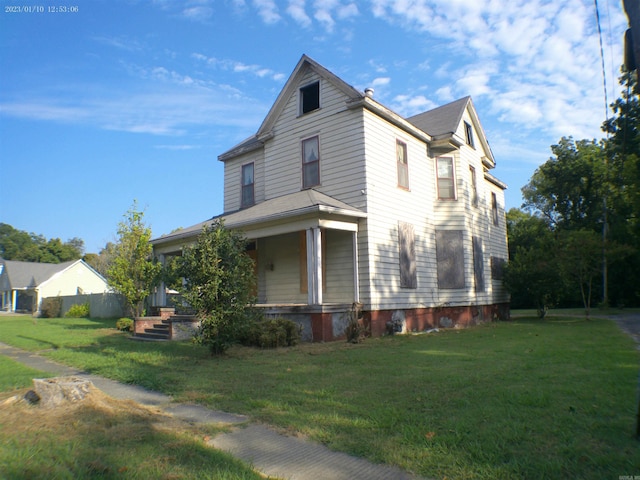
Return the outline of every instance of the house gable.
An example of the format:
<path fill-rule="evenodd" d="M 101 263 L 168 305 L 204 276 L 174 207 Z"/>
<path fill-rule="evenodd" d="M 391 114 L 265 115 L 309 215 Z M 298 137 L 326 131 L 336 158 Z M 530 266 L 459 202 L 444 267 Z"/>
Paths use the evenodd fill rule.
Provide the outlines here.
<path fill-rule="evenodd" d="M 409 118 L 407 120 L 433 137 L 431 148 L 436 154 L 450 152 L 467 144 L 465 128 L 465 123 L 471 127 L 473 134 L 474 144 L 473 148 L 479 150 L 485 168 L 490 169 L 495 167 L 495 160 L 492 152 L 470 96 L 467 96 L 453 102 Z"/>

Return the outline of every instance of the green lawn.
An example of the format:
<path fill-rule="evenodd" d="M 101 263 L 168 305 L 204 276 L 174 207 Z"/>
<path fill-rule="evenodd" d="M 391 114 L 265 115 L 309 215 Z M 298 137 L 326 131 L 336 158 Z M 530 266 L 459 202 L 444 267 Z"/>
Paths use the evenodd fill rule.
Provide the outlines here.
<path fill-rule="evenodd" d="M 341 342 L 307 345 L 273 351 L 234 347 L 225 357 L 211 358 L 206 349 L 187 343 L 147 343 L 131 341 L 113 328 L 115 321 L 76 319 L 33 320 L 24 318 L 0 318 L 0 341 L 34 351 L 42 350 L 48 357 L 98 374 L 169 393 L 178 401 L 198 402 L 222 410 L 247 414 L 288 431 L 303 433 L 335 449 L 401 467 L 425 477 L 467 479 L 569 478 L 598 479 L 640 474 L 640 445 L 635 438 L 639 358 L 634 343 L 609 320 L 554 316 L 544 322 L 526 318 L 464 330 L 449 330 L 427 335 L 385 337 L 354 345 Z"/>

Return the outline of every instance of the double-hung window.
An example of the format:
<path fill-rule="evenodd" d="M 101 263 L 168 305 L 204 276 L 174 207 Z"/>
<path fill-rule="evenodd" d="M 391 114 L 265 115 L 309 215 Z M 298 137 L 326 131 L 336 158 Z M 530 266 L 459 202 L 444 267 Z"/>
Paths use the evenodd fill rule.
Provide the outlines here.
<path fill-rule="evenodd" d="M 250 163 L 242 166 L 242 170 L 241 191 L 241 208 L 246 208 L 251 206 L 255 204 L 254 197 L 254 163 Z"/>
<path fill-rule="evenodd" d="M 452 157 L 438 157 L 436 160 L 437 182 L 438 194 L 438 199 L 443 200 L 455 200 L 456 196 L 455 187 L 454 165 Z"/>
<path fill-rule="evenodd" d="M 496 194 L 493 192 L 491 193 L 492 207 L 492 216 L 493 224 L 497 226 L 499 225 L 499 221 L 498 208 L 497 198 Z"/>
<path fill-rule="evenodd" d="M 474 207 L 478 207 L 478 195 L 477 184 L 476 171 L 474 167 L 470 166 L 470 170 L 471 202 Z"/>
<path fill-rule="evenodd" d="M 398 187 L 403 188 L 409 190 L 409 174 L 408 169 L 407 148 L 407 144 L 397 139 L 396 144 L 397 174 L 398 180 Z"/>
<path fill-rule="evenodd" d="M 319 138 L 317 136 L 304 140 L 302 143 L 302 176 L 303 180 L 302 185 L 304 189 L 312 187 L 320 184 L 320 169 Z"/>

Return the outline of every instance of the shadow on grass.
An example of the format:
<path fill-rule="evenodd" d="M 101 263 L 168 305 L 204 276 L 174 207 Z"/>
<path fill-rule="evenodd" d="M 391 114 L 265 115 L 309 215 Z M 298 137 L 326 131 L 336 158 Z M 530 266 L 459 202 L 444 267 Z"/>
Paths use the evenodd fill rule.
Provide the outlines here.
<path fill-rule="evenodd" d="M 46 410 L 18 406 L 14 407 L 18 414 L 10 416 L 8 412 L 0 413 L 4 425 L 13 425 L 0 458 L 4 457 L 4 474 L 9 478 L 197 478 L 258 479 L 258 475 L 240 462 L 227 455 L 206 446 L 198 437 L 201 433 L 155 412 L 130 402 L 118 402 L 97 392 L 87 397 L 80 405 Z"/>

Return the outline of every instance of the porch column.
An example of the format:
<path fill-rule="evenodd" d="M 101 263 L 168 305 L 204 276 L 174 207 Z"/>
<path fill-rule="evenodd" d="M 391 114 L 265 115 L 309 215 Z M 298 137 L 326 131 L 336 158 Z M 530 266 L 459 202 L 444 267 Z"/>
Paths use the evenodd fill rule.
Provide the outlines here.
<path fill-rule="evenodd" d="M 163 279 L 158 286 L 155 296 L 155 305 L 153 306 L 158 306 L 162 307 L 166 306 L 167 299 L 166 294 L 166 285 Z M 160 263 L 164 268 L 166 260 L 164 254 L 159 254 L 158 259 Z"/>
<path fill-rule="evenodd" d="M 307 257 L 308 305 L 318 305 L 322 304 L 322 254 L 321 229 L 317 227 L 306 229 Z"/>
<path fill-rule="evenodd" d="M 14 312 L 16 311 L 17 297 L 17 290 L 13 289 L 15 290 L 12 290 L 12 296 L 11 311 Z"/>
<path fill-rule="evenodd" d="M 359 293 L 359 272 L 358 254 L 357 235 L 357 231 L 352 232 L 353 250 L 353 277 L 354 299 L 355 304 L 360 302 Z"/>

